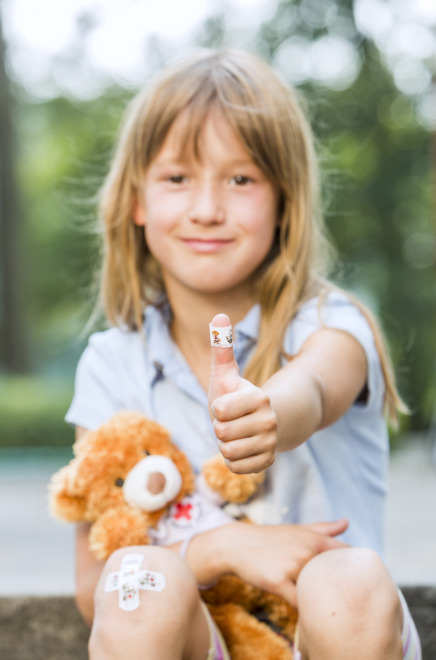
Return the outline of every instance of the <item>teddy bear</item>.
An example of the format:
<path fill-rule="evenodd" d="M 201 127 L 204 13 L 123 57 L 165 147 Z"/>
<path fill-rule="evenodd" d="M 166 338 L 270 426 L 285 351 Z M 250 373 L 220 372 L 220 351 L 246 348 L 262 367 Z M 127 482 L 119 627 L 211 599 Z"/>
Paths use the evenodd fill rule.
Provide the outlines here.
<path fill-rule="evenodd" d="M 121 412 L 97 429 L 81 437 L 73 446 L 74 458 L 51 477 L 49 488 L 49 506 L 53 516 L 71 522 L 85 521 L 90 522 L 89 545 L 96 558 L 103 560 L 120 547 L 151 544 L 170 545 L 190 538 L 200 532 L 233 520 L 222 508 L 223 503 L 240 504 L 250 499 L 263 481 L 263 475 L 237 475 L 228 470 L 220 454 L 208 461 L 197 479 L 185 454 L 171 441 L 169 433 L 163 426 L 136 412 Z M 234 575 L 225 575 L 213 586 L 201 591 L 201 595 L 227 643 L 232 660 L 292 660 L 291 645 L 296 628 L 297 612 L 282 598 L 249 585 Z"/>

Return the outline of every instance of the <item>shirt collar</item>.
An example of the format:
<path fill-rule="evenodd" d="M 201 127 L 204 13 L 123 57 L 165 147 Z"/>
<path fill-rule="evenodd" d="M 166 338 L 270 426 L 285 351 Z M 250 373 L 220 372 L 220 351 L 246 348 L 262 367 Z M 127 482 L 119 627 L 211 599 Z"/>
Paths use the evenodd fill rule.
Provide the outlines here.
<path fill-rule="evenodd" d="M 259 331 L 260 319 L 260 304 L 255 304 L 246 315 L 235 327 L 237 340 L 241 338 L 249 339 L 253 341 L 257 341 Z"/>
<path fill-rule="evenodd" d="M 144 328 L 146 337 L 148 358 L 151 368 L 150 373 L 150 385 L 152 386 L 162 377 L 178 378 L 183 372 L 183 378 L 195 381 L 196 385 L 200 387 L 194 375 L 188 366 L 179 350 L 172 339 L 170 331 L 171 310 L 168 301 L 161 306 L 148 305 L 144 315 Z M 257 339 L 260 319 L 260 305 L 256 304 L 252 307 L 244 318 L 234 327 L 235 343 L 234 347 L 236 360 L 242 369 L 245 365 L 247 352 L 251 350 Z M 186 382 L 188 388 L 194 384 Z"/>
<path fill-rule="evenodd" d="M 175 349 L 170 333 L 169 327 L 171 316 L 171 312 L 168 303 L 159 308 L 153 305 L 149 305 L 146 310 L 144 316 L 144 328 L 147 342 L 149 362 L 155 366 L 157 370 L 162 371 L 164 367 L 171 363 L 174 357 Z"/>

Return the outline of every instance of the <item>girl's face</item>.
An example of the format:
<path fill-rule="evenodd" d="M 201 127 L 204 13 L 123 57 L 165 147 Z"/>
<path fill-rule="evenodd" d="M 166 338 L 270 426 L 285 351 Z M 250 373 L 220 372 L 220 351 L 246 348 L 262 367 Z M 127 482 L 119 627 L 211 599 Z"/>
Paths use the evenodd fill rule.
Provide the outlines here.
<path fill-rule="evenodd" d="M 198 157 L 189 146 L 182 155 L 180 148 L 181 136 L 184 127 L 183 116 L 175 121 L 166 138 L 161 149 L 146 172 L 140 198 L 134 216 L 135 224 L 145 226 L 145 236 L 150 251 L 160 265 L 165 285 L 169 298 L 182 290 L 206 294 L 230 293 L 236 289 L 241 293 L 252 296 L 255 271 L 269 253 L 278 223 L 278 192 L 262 171 L 254 163 L 241 142 L 228 123 L 218 112 L 211 112 L 206 119 L 199 136 Z"/>

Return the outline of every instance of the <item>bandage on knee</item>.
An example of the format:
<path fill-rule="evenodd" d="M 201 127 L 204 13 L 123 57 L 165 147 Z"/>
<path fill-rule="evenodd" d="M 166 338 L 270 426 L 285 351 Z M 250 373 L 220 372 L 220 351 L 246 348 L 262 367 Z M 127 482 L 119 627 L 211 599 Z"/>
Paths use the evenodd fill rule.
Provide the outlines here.
<path fill-rule="evenodd" d="M 214 326 L 211 324 L 209 325 L 210 331 L 210 337 L 211 345 L 225 348 L 226 347 L 231 347 L 233 344 L 233 338 L 232 325 L 223 327 Z"/>
<path fill-rule="evenodd" d="M 149 570 L 139 570 L 143 560 L 143 555 L 140 553 L 127 554 L 123 557 L 120 570 L 109 574 L 106 579 L 104 587 L 104 592 L 109 592 L 118 591 L 118 603 L 120 608 L 125 611 L 133 611 L 139 607 L 139 589 L 151 591 L 161 591 L 165 588 L 166 582 L 163 574 Z"/>

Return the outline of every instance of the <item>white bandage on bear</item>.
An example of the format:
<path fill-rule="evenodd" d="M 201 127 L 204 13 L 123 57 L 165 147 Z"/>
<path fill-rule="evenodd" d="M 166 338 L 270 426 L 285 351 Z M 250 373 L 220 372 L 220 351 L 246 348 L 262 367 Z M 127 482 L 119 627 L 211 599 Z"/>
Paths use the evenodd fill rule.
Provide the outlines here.
<path fill-rule="evenodd" d="M 139 553 L 128 554 L 123 557 L 120 570 L 109 574 L 106 579 L 104 588 L 105 592 L 109 592 L 118 591 L 118 599 L 119 607 L 125 611 L 133 611 L 139 607 L 139 589 L 154 591 L 162 591 L 166 584 L 164 576 L 160 573 L 149 570 L 139 570 L 143 560 L 143 555 Z"/>
<path fill-rule="evenodd" d="M 233 346 L 233 337 L 232 326 L 218 327 L 211 324 L 209 325 L 210 331 L 210 335 L 211 345 L 224 348 Z"/>

